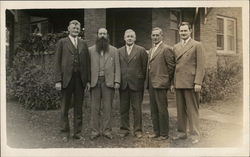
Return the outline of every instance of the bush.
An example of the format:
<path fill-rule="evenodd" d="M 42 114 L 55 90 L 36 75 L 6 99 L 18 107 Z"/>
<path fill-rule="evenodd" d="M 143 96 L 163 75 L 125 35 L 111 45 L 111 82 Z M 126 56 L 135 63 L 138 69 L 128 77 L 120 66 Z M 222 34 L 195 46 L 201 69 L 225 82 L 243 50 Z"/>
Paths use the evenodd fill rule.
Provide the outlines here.
<path fill-rule="evenodd" d="M 219 64 L 217 65 L 217 69 L 215 68 L 210 68 L 206 69 L 206 74 L 204 79 L 203 86 L 201 93 L 201 98 L 202 102 L 210 102 L 213 100 L 221 100 L 225 98 L 230 97 L 239 93 L 241 86 L 243 76 L 242 71 L 242 66 L 241 62 L 238 61 L 240 60 L 234 61 L 232 61 L 228 59 L 224 59 L 225 63 L 223 65 Z"/>
<path fill-rule="evenodd" d="M 45 110 L 58 108 L 60 105 L 60 92 L 56 91 L 54 87 L 54 47 L 58 39 L 65 34 L 49 34 L 44 37 L 33 35 L 27 40 L 22 41 L 16 50 L 16 53 L 13 60 L 13 67 L 7 67 L 7 97 L 13 96 L 16 97 L 19 102 L 29 109 L 41 109 Z"/>

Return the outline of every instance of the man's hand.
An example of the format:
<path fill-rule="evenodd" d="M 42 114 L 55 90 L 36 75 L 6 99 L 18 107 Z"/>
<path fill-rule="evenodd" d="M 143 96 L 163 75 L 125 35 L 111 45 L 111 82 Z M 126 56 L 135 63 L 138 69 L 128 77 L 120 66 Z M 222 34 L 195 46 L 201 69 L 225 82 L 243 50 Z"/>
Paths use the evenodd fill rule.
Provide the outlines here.
<path fill-rule="evenodd" d="M 201 90 L 201 85 L 195 84 L 194 89 L 195 92 L 200 92 Z"/>
<path fill-rule="evenodd" d="M 114 87 L 115 89 L 119 89 L 120 88 L 120 84 L 119 83 L 115 83 Z"/>
<path fill-rule="evenodd" d="M 85 89 L 85 93 L 89 91 L 90 89 L 90 84 L 89 81 L 86 85 Z"/>
<path fill-rule="evenodd" d="M 174 90 L 174 85 L 171 85 L 170 88 L 170 92 L 173 93 L 174 93 L 175 89 Z"/>
<path fill-rule="evenodd" d="M 62 90 L 62 83 L 61 82 L 57 82 L 55 85 L 56 90 Z"/>

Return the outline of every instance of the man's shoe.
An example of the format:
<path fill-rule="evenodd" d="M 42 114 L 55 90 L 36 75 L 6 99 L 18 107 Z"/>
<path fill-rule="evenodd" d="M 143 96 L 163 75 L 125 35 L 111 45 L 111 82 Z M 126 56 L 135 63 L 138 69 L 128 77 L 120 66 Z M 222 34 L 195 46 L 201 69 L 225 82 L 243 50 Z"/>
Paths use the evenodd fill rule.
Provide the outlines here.
<path fill-rule="evenodd" d="M 113 140 L 113 137 L 111 133 L 104 133 L 103 136 L 106 137 L 106 138 L 111 140 L 112 138 Z"/>
<path fill-rule="evenodd" d="M 192 144 L 194 144 L 199 143 L 200 139 L 200 137 L 198 136 L 191 136 L 191 140 Z"/>
<path fill-rule="evenodd" d="M 167 140 L 168 138 L 168 136 L 160 136 L 156 139 L 159 141 Z"/>
<path fill-rule="evenodd" d="M 76 140 L 82 139 L 82 136 L 79 134 L 74 134 L 73 137 L 73 139 L 78 139 Z"/>
<path fill-rule="evenodd" d="M 60 132 L 64 133 L 69 132 L 69 129 L 67 128 L 63 128 L 65 129 L 61 129 Z"/>
<path fill-rule="evenodd" d="M 138 138 L 142 138 L 142 132 L 138 131 L 140 132 L 135 132 L 135 136 Z"/>
<path fill-rule="evenodd" d="M 119 133 L 119 136 L 123 138 L 129 135 L 129 132 L 125 132 L 123 133 Z"/>
<path fill-rule="evenodd" d="M 91 134 L 90 139 L 93 140 L 99 137 L 101 135 L 99 134 Z"/>
<path fill-rule="evenodd" d="M 67 142 L 69 141 L 69 135 L 65 136 L 62 138 L 62 141 L 66 143 Z"/>
<path fill-rule="evenodd" d="M 147 137 L 155 139 L 159 137 L 159 135 L 157 134 L 151 134 Z"/>
<path fill-rule="evenodd" d="M 185 133 L 178 133 L 177 136 L 173 137 L 173 140 L 183 139 L 187 139 L 187 134 Z"/>

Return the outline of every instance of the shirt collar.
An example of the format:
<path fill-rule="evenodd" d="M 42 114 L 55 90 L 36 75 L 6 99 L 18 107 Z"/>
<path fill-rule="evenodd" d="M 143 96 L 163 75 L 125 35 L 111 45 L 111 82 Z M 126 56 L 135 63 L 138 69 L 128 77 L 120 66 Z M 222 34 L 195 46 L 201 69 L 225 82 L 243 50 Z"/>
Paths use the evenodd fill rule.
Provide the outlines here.
<path fill-rule="evenodd" d="M 129 49 L 127 48 L 131 47 L 131 51 L 134 45 L 133 43 L 131 46 L 129 46 L 126 44 L 126 48 Z"/>
<path fill-rule="evenodd" d="M 73 43 L 74 43 L 74 39 L 77 39 L 77 37 L 73 37 L 70 35 L 68 36 L 72 42 Z M 77 40 L 76 41 L 77 43 Z"/>
<path fill-rule="evenodd" d="M 158 45 L 162 45 L 160 44 L 164 42 L 160 41 L 159 43 L 154 46 L 154 47 L 158 48 L 160 46 Z"/>
<path fill-rule="evenodd" d="M 187 44 L 191 38 L 190 36 L 189 38 L 185 40 L 186 41 L 185 44 Z M 184 41 L 182 38 L 182 44 L 184 44 Z"/>

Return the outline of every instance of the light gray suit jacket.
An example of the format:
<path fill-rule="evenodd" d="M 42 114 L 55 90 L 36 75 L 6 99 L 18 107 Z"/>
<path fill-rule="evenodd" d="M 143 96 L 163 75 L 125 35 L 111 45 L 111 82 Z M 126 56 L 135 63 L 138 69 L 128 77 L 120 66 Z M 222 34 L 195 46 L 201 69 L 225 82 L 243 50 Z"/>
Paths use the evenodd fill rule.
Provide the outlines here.
<path fill-rule="evenodd" d="M 109 46 L 109 51 L 105 53 L 104 54 L 105 61 L 104 68 L 105 82 L 107 87 L 109 87 L 113 88 L 114 87 L 114 83 L 120 83 L 120 70 L 119 55 L 116 48 L 110 45 Z M 96 46 L 94 45 L 90 47 L 89 48 L 90 59 L 91 65 L 91 87 L 95 87 L 97 83 L 98 79 L 100 55 L 99 54 L 96 50 Z"/>
<path fill-rule="evenodd" d="M 176 63 L 175 75 L 174 80 L 175 88 L 179 89 L 184 88 L 194 88 L 194 84 L 197 84 L 202 85 L 203 77 L 204 79 L 205 70 L 205 66 L 204 51 L 202 46 L 200 42 L 190 39 L 187 44 L 184 47 L 181 42 L 175 45 L 173 49 L 175 53 Z"/>

